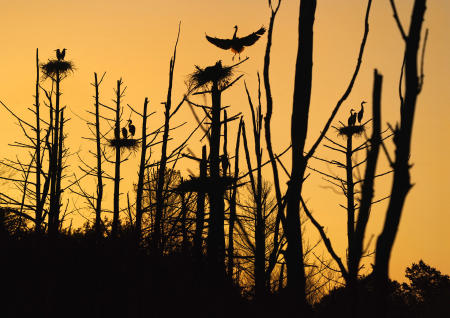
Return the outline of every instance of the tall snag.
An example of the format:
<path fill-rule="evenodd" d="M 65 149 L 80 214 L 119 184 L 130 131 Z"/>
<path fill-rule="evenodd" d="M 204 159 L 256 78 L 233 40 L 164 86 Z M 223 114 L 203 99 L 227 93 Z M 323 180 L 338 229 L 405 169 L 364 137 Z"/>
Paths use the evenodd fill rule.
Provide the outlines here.
<path fill-rule="evenodd" d="M 167 153 L 167 146 L 169 138 L 170 124 L 170 120 L 172 116 L 180 107 L 184 100 L 184 98 L 171 115 L 172 97 L 173 77 L 175 65 L 177 48 L 180 34 L 180 24 L 179 26 L 176 42 L 174 48 L 173 55 L 170 60 L 169 67 L 169 81 L 166 102 L 163 102 L 165 108 L 164 117 L 165 115 L 164 124 L 164 128 L 162 142 L 161 155 L 158 168 L 156 192 L 156 205 L 155 218 L 152 241 L 153 248 L 157 254 L 162 254 L 162 232 L 162 220 L 165 200 L 164 195 L 165 177 L 168 158 Z"/>
<path fill-rule="evenodd" d="M 221 94 L 230 87 L 244 75 L 242 75 L 230 82 L 233 72 L 233 68 L 247 60 L 246 59 L 234 65 L 224 67 L 220 60 L 213 66 L 206 67 L 204 70 L 196 65 L 196 71 L 190 75 L 191 90 L 197 90 L 202 87 L 207 90 L 194 93 L 194 95 L 205 94 L 211 94 L 212 107 L 201 106 L 210 120 L 209 137 L 210 142 L 209 161 L 209 177 L 208 184 L 210 185 L 208 192 L 210 207 L 209 224 L 207 240 L 207 261 L 210 274 L 214 277 L 224 277 L 225 273 L 225 250 L 224 227 L 224 197 L 226 188 L 233 183 L 230 178 L 222 177 L 220 172 L 221 158 L 228 160 L 225 156 L 227 154 L 220 155 L 221 133 L 221 113 L 223 109 L 221 105 Z M 226 119 L 226 121 L 232 121 L 238 118 L 239 114 Z"/>
<path fill-rule="evenodd" d="M 305 153 L 304 147 L 307 135 L 307 130 L 311 92 L 312 70 L 313 28 L 316 4 L 316 0 L 302 0 L 300 4 L 299 25 L 299 38 L 294 90 L 294 98 L 291 125 L 292 159 L 292 167 L 286 195 L 287 207 L 287 213 L 286 217 L 287 225 L 285 230 L 288 243 L 286 257 L 288 288 L 291 303 L 293 307 L 297 306 L 300 297 L 300 308 L 307 310 L 306 304 L 304 266 L 299 211 L 299 204 L 301 200 L 301 193 L 304 180 L 304 175 L 308 161 L 314 154 L 317 148 L 323 139 L 342 104 L 347 98 L 351 92 L 360 68 L 369 30 L 368 21 L 372 0 L 368 1 L 364 24 L 364 32 L 359 51 L 357 62 L 351 79 L 343 95 L 338 101 L 320 134 L 309 151 Z"/>
<path fill-rule="evenodd" d="M 401 102 L 400 105 L 400 123 L 393 129 L 395 149 L 395 158 L 392 162 L 388 157 L 394 170 L 393 182 L 391 191 L 391 195 L 382 232 L 378 238 L 376 248 L 375 267 L 375 271 L 378 300 L 377 310 L 380 317 L 386 316 L 386 298 L 389 279 L 389 262 L 393 246 L 398 230 L 404 204 L 408 193 L 412 186 L 410 179 L 410 163 L 412 132 L 417 99 L 423 84 L 423 64 L 424 52 L 423 50 L 420 74 L 418 68 L 418 53 L 420 45 L 420 40 L 423 21 L 426 8 L 426 0 L 415 0 L 408 35 L 404 31 L 396 12 L 394 1 L 391 1 L 391 3 L 398 26 L 406 46 L 404 56 L 404 64 L 401 69 L 401 81 L 404 71 L 405 79 L 405 91 L 403 97 L 402 90 L 402 83 L 400 83 L 399 90 Z M 426 42 L 426 34 L 425 36 L 424 49 Z"/>
<path fill-rule="evenodd" d="M 117 238 L 118 233 L 120 224 L 120 182 L 121 178 L 120 174 L 121 158 L 122 144 L 126 141 L 126 137 L 120 140 L 120 120 L 121 104 L 121 100 L 124 95 L 125 89 L 120 88 L 123 84 L 122 79 L 117 81 L 116 95 L 115 104 L 116 102 L 115 116 L 115 120 L 114 133 L 116 142 L 114 147 L 115 151 L 115 160 L 114 164 L 115 168 L 114 181 L 113 209 L 113 218 L 111 232 L 111 236 L 113 239 Z"/>
<path fill-rule="evenodd" d="M 50 204 L 48 216 L 48 234 L 53 237 L 57 235 L 60 224 L 60 206 L 61 186 L 62 154 L 63 156 L 62 146 L 64 136 L 60 133 L 63 130 L 64 120 L 62 116 L 62 110 L 60 106 L 60 100 L 61 92 L 60 85 L 62 80 L 67 77 L 68 74 L 73 71 L 73 63 L 57 56 L 57 59 L 51 59 L 46 63 L 42 64 L 41 68 L 45 78 L 50 78 L 55 85 L 55 108 L 50 109 L 52 119 L 50 124 L 51 138 L 52 138 L 50 148 L 50 166 L 48 179 L 50 177 Z"/>
<path fill-rule="evenodd" d="M 304 174 L 306 167 L 306 160 L 304 154 L 304 149 L 307 132 L 311 92 L 313 47 L 313 28 L 315 16 L 316 0 L 302 0 L 300 3 L 299 24 L 298 28 L 299 32 L 298 51 L 296 66 L 294 96 L 291 124 L 292 160 L 291 177 L 289 181 L 287 193 L 287 213 L 286 218 L 287 222 L 286 231 L 287 243 L 286 260 L 288 281 L 287 283 L 291 301 L 300 302 L 301 311 L 304 311 L 306 307 L 306 296 L 305 291 L 306 287 L 300 222 L 299 207 Z"/>
<path fill-rule="evenodd" d="M 135 232 L 137 245 L 140 242 L 142 233 L 142 223 L 143 207 L 142 209 L 143 197 L 144 181 L 146 162 L 146 155 L 148 146 L 147 143 L 147 120 L 148 116 L 147 113 L 148 99 L 146 96 L 144 103 L 142 118 L 142 130 L 141 151 L 141 155 L 138 176 L 138 181 L 136 193 L 136 211 Z"/>

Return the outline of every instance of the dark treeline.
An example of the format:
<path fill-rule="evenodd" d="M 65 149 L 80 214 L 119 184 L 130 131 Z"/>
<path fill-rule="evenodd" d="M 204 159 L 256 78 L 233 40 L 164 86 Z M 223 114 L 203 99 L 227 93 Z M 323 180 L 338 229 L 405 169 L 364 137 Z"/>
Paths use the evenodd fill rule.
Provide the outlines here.
<path fill-rule="evenodd" d="M 383 82 L 381 71 L 374 70 L 372 97 L 341 122 L 336 115 L 351 93 L 361 67 L 368 36 L 372 1 L 368 0 L 362 27 L 362 37 L 353 72 L 345 90 L 328 115 L 320 132 L 308 131 L 313 65 L 314 24 L 316 11 L 316 0 L 300 0 L 298 53 L 296 62 L 290 146 L 281 150 L 273 145 L 271 119 L 277 108 L 271 93 L 270 68 L 272 39 L 276 18 L 283 1 L 268 1 L 271 17 L 268 26 L 241 38 L 234 35 L 232 39 L 206 38 L 214 45 L 240 54 L 244 46 L 251 46 L 263 35 L 267 36 L 262 77 L 258 74 L 257 92 L 250 92 L 243 76 L 235 72 L 248 58 L 226 65 L 220 61 L 210 66 L 195 66 L 188 77 L 186 93 L 177 101 L 173 94 L 180 26 L 169 65 L 166 100 L 157 108 L 148 97 L 142 98 L 142 108 L 126 104 L 126 87 L 123 79 L 118 79 L 114 88 L 113 104 L 104 103 L 103 75 L 93 74 L 93 107 L 87 110 L 86 124 L 90 135 L 83 137 L 83 143 L 92 144 L 88 156 L 72 153 L 67 142 L 65 107 L 61 100 L 64 80 L 76 71 L 65 50 L 57 50 L 56 58 L 41 63 L 36 49 L 36 83 L 34 107 L 29 108 L 34 118 L 33 122 L 24 120 L 6 104 L 0 103 L 19 124 L 26 140 L 11 145 L 27 151 L 28 157 L 2 160 L 0 178 L 12 191 L 0 193 L 0 245 L 2 257 L 1 272 L 5 317 L 39 316 L 110 317 L 160 317 L 164 316 L 229 317 L 253 316 L 322 317 L 333 315 L 352 317 L 431 317 L 449 310 L 450 278 L 422 261 L 406 269 L 407 284 L 391 281 L 388 274 L 391 252 L 400 223 L 403 207 L 410 188 L 410 150 L 416 102 L 423 84 L 423 65 L 427 35 L 422 29 L 426 0 L 415 0 L 407 31 L 399 19 L 394 1 L 389 1 L 405 48 L 399 77 L 400 117 L 397 123 L 383 127 L 381 102 Z M 301 194 L 309 172 L 319 174 L 345 196 L 347 217 L 347 252 L 344 259 L 337 253 L 322 224 L 311 213 Z M 388 204 L 383 228 L 372 251 L 367 249 L 366 230 L 373 204 L 386 200 Z M 222 95 L 237 89 L 234 84 L 243 80 L 250 114 L 248 118 L 222 104 Z M 386 197 L 374 197 L 375 179 L 391 176 L 393 185 Z M 196 121 L 190 132 L 177 115 L 179 109 L 190 107 Z M 79 210 L 89 215 L 83 227 L 76 229 L 68 219 L 69 213 Z M 136 154 L 139 163 L 133 176 L 123 175 L 123 164 Z M 309 242 L 304 235 L 307 222 L 320 234 L 320 242 Z M 187 147 L 194 138 L 200 138 L 202 149 L 200 156 Z M 342 169 L 342 175 L 332 175 L 319 168 L 319 163 Z M 336 153 L 333 160 L 315 154 L 321 146 Z M 70 176 L 67 167 L 75 155 L 79 166 L 77 174 Z M 193 172 L 180 169 L 182 160 L 193 162 L 197 168 Z M 164 121 L 155 124 L 149 118 L 162 108 Z M 371 270 L 363 269 L 363 259 L 375 255 Z M 389 162 L 388 171 L 377 171 L 382 156 Z M 323 243 L 328 254 L 319 257 L 313 250 Z M 308 134 L 318 134 L 310 149 L 305 146 Z M 184 129 L 184 139 L 175 140 L 173 131 Z M 133 189 L 123 190 L 123 179 L 133 181 Z M 105 200 L 104 192 L 112 188 L 111 200 Z M 291 169 L 282 163 L 290 153 Z M 81 207 L 74 203 L 74 197 L 88 206 Z"/>

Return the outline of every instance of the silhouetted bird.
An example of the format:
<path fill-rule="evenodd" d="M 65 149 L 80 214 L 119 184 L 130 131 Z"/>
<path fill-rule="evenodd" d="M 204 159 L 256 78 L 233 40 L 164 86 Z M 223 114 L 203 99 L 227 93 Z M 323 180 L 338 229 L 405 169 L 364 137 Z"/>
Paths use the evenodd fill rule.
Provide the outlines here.
<path fill-rule="evenodd" d="M 356 118 L 357 114 L 358 113 L 354 112 L 354 109 L 351 109 L 350 112 L 351 115 L 349 116 L 348 121 L 348 126 L 354 126 L 356 122 Z"/>
<path fill-rule="evenodd" d="M 227 155 L 225 155 L 225 154 L 221 156 L 221 163 L 223 174 L 224 175 L 226 175 L 228 170 L 229 165 L 229 161 Z"/>
<path fill-rule="evenodd" d="M 135 135 L 135 129 L 136 129 L 134 125 L 132 125 L 132 120 L 128 120 L 129 124 L 128 122 L 128 129 L 132 137 Z"/>
<path fill-rule="evenodd" d="M 126 128 L 124 126 L 122 129 L 122 132 L 124 139 L 127 139 L 128 135 L 128 132 Z"/>
<path fill-rule="evenodd" d="M 60 60 L 64 60 L 66 51 L 66 48 L 64 48 L 61 52 L 60 49 L 55 50 L 56 52 L 57 59 L 60 61 Z"/>
<path fill-rule="evenodd" d="M 357 118 L 359 123 L 361 123 L 362 118 L 363 118 L 364 111 L 364 107 L 363 105 L 367 102 L 363 101 L 361 103 L 361 109 L 358 113 Z"/>
<path fill-rule="evenodd" d="M 264 27 L 262 27 L 258 30 L 244 37 L 240 38 L 236 36 L 238 28 L 237 24 L 235 27 L 234 25 L 235 31 L 232 39 L 221 39 L 213 37 L 206 35 L 206 39 L 211 43 L 220 48 L 226 50 L 230 49 L 234 53 L 233 60 L 236 54 L 239 54 L 239 60 L 240 58 L 240 53 L 244 50 L 245 46 L 250 46 L 254 44 L 266 31 Z"/>

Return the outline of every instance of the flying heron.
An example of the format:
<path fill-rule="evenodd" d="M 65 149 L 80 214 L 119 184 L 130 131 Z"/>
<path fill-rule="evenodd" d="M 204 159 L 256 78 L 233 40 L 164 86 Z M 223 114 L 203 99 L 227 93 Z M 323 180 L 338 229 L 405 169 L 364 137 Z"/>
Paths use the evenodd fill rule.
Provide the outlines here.
<path fill-rule="evenodd" d="M 206 39 L 211 43 L 216 46 L 222 49 L 227 50 L 231 49 L 234 54 L 233 59 L 234 60 L 235 55 L 238 54 L 240 60 L 240 54 L 246 46 L 251 46 L 265 33 L 266 29 L 262 27 L 258 30 L 244 37 L 237 37 L 238 25 L 234 26 L 235 30 L 234 34 L 232 39 L 222 39 L 206 35 Z"/>

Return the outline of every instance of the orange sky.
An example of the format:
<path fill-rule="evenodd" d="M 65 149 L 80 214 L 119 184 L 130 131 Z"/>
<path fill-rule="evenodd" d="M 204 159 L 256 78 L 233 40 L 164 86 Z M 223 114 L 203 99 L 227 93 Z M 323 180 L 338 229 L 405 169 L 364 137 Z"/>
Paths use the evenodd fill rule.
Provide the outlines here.
<path fill-rule="evenodd" d="M 31 118 L 26 108 L 32 106 L 35 74 L 34 67 L 35 48 L 39 48 L 41 61 L 54 56 L 53 48 L 69 48 L 66 56 L 76 64 L 75 74 L 63 82 L 63 102 L 70 110 L 65 114 L 73 119 L 68 124 L 68 146 L 87 158 L 89 146 L 80 137 L 89 135 L 85 124 L 76 115 L 87 117 L 86 109 L 92 110 L 93 72 L 107 73 L 101 92 L 103 102 L 111 104 L 116 80 L 121 76 L 128 87 L 125 102 L 140 109 L 145 96 L 149 97 L 151 110 L 159 112 L 150 121 L 150 125 L 158 126 L 162 112 L 161 101 L 165 100 L 169 59 L 172 51 L 179 20 L 182 25 L 174 83 L 174 102 L 178 101 L 186 90 L 185 77 L 194 70 L 194 65 L 207 66 L 220 59 L 226 64 L 231 64 L 231 54 L 213 47 L 204 38 L 205 33 L 222 37 L 231 37 L 235 23 L 240 26 L 239 35 L 249 33 L 268 23 L 269 12 L 266 0 L 189 0 L 120 1 L 114 0 L 45 0 L 37 1 L 18 0 L 1 3 L 0 99 L 25 118 Z M 402 279 L 405 267 L 422 258 L 445 273 L 450 273 L 450 241 L 447 228 L 450 223 L 449 204 L 446 198 L 450 193 L 450 170 L 447 159 L 450 155 L 449 100 L 448 80 L 450 45 L 448 39 L 450 4 L 447 0 L 429 0 L 424 27 L 430 28 L 425 65 L 425 83 L 418 102 L 412 149 L 412 179 L 415 184 L 407 200 L 391 263 L 391 277 Z M 341 1 L 320 0 L 317 6 L 315 29 L 314 66 L 309 143 L 316 138 L 329 113 L 345 89 L 353 71 L 361 38 L 366 1 L 354 0 Z M 372 6 L 369 37 L 360 74 L 350 97 L 344 104 L 337 119 L 346 120 L 350 108 L 358 108 L 361 100 L 371 101 L 373 68 L 377 68 L 383 75 L 382 121 L 394 123 L 398 117 L 399 103 L 397 89 L 404 45 L 394 22 L 388 1 L 376 0 Z M 273 133 L 276 153 L 289 145 L 290 117 L 292 103 L 294 68 L 297 46 L 298 1 L 284 0 L 275 25 L 271 73 L 274 101 Z M 304 195 L 316 216 L 326 227 L 341 257 L 345 258 L 345 212 L 337 206 L 345 199 L 324 188 L 327 184 L 314 173 L 308 180 Z M 256 72 L 262 70 L 265 41 L 265 37 L 243 53 L 251 58 L 239 68 L 238 74 L 243 74 L 252 93 L 256 97 Z M 0 147 L 3 156 L 13 158 L 17 150 L 7 145 L 22 138 L 19 127 L 1 108 Z M 231 106 L 231 113 L 247 113 L 248 107 L 241 82 L 224 94 L 223 103 Z M 373 211 L 367 234 L 378 235 L 384 220 L 385 204 L 379 204 Z M 137 178 L 137 155 L 124 165 L 125 177 L 122 187 L 126 192 Z M 397 1 L 401 20 L 407 30 L 412 0 Z M 391 178 L 384 177 L 377 182 L 376 197 L 382 197 L 389 193 Z M 188 121 L 192 127 L 195 121 L 186 106 L 174 122 Z M 70 173 L 77 172 L 77 161 L 75 157 L 69 159 Z M 112 200 L 112 184 L 106 184 L 105 200 Z M 306 234 L 312 241 L 316 236 L 316 229 L 309 227 Z M 200 144 L 196 141 L 190 145 L 196 151 Z M 266 170 L 266 178 L 271 179 L 270 170 Z M 187 130 L 175 134 L 181 138 Z M 321 147 L 319 154 L 328 155 Z"/>

